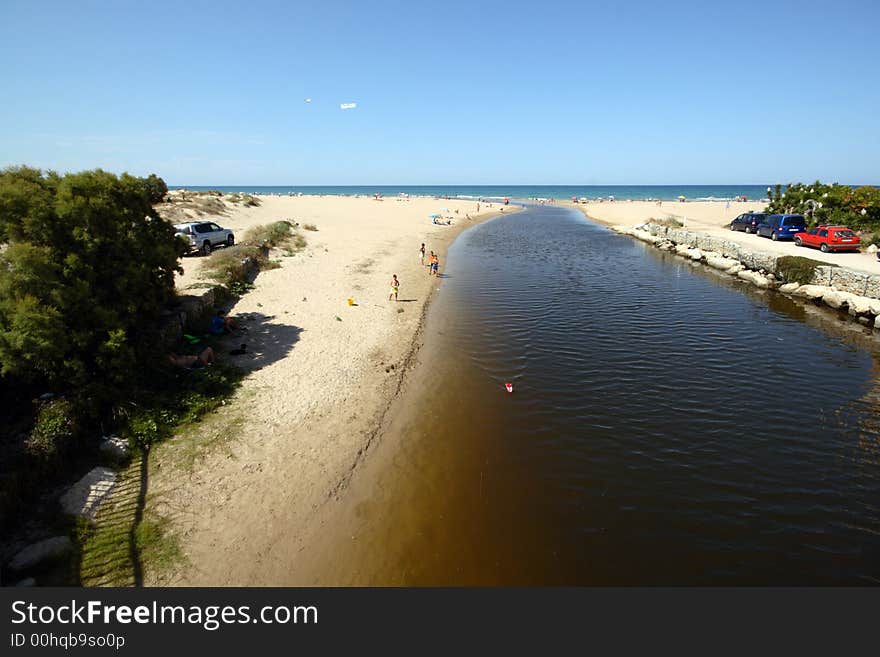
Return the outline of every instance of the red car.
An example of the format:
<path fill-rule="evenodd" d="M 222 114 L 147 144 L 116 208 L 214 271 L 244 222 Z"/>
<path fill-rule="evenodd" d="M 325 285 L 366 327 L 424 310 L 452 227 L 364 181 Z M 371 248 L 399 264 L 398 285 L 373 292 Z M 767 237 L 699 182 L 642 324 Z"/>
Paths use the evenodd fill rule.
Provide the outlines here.
<path fill-rule="evenodd" d="M 849 250 L 858 251 L 861 243 L 860 237 L 848 227 L 842 226 L 821 225 L 806 232 L 799 232 L 795 234 L 794 241 L 796 246 L 810 246 L 819 249 L 823 252 Z"/>

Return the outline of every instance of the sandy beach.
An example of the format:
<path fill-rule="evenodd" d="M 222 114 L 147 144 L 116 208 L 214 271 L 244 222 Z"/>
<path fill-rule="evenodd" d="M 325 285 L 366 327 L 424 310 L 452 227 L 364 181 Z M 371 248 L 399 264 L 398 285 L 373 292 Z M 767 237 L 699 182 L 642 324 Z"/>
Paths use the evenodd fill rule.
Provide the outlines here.
<path fill-rule="evenodd" d="M 446 248 L 462 230 L 499 213 L 516 211 L 514 207 L 482 204 L 478 215 L 476 202 L 417 198 L 406 200 L 345 197 L 261 197 L 260 207 L 243 208 L 210 219 L 242 235 L 249 226 L 285 219 L 315 226 L 318 231 L 302 231 L 309 245 L 294 257 L 279 257 L 280 268 L 262 272 L 255 281 L 255 289 L 240 298 L 230 310 L 232 316 L 247 317 L 244 337 L 228 339 L 230 349 L 247 342 L 249 354 L 233 359 L 249 373 L 234 400 L 190 432 L 158 447 L 151 455 L 147 511 L 170 521 L 169 527 L 186 557 L 178 568 L 146 575 L 147 585 L 265 585 L 306 580 L 297 574 L 297 556 L 320 508 L 340 498 L 353 471 L 377 443 L 385 413 L 400 390 L 403 375 L 413 359 L 426 302 L 440 289 Z M 418 259 L 420 243 L 440 254 L 440 278 L 430 277 Z M 178 280 L 179 289 L 199 283 L 200 257 L 184 258 L 185 273 Z M 400 302 L 388 301 L 392 273 L 400 278 Z M 433 226 L 429 214 L 453 217 L 453 226 Z"/>
<path fill-rule="evenodd" d="M 612 202 L 577 204 L 569 202 L 563 203 L 578 209 L 591 219 L 607 225 L 637 225 L 652 219 L 664 219 L 673 218 L 680 221 L 689 229 L 721 237 L 748 247 L 779 255 L 796 255 L 843 266 L 874 274 L 880 274 L 880 262 L 873 253 L 823 253 L 817 249 L 796 247 L 792 242 L 782 241 L 776 242 L 754 235 L 731 231 L 728 226 L 732 219 L 745 212 L 762 212 L 766 204 L 759 202 L 734 202 L 730 203 L 715 201 L 673 202 L 664 200 L 660 205 L 655 201 L 616 201 Z"/>

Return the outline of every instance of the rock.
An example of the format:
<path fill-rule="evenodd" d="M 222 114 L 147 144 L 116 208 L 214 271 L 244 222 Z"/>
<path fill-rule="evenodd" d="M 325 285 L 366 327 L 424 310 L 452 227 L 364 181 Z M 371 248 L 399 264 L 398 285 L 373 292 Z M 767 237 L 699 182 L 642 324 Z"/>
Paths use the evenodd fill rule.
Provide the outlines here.
<path fill-rule="evenodd" d="M 742 270 L 737 273 L 737 276 L 741 279 L 750 282 L 760 288 L 768 288 L 770 284 L 766 277 L 757 272 L 749 270 Z"/>
<path fill-rule="evenodd" d="M 109 495 L 116 484 L 116 472 L 110 468 L 102 467 L 96 467 L 70 488 L 59 500 L 65 513 L 90 520 L 94 520 L 100 506 Z"/>
<path fill-rule="evenodd" d="M 880 300 L 869 298 L 853 294 L 847 294 L 847 303 L 850 313 L 856 316 L 863 315 L 876 315 L 880 314 Z"/>
<path fill-rule="evenodd" d="M 838 309 L 846 304 L 846 300 L 841 293 L 835 290 L 830 290 L 824 293 L 821 298 L 823 303 L 834 309 Z"/>
<path fill-rule="evenodd" d="M 877 245 L 873 244 L 871 244 L 866 249 L 868 253 L 875 254 L 877 253 L 878 249 Z"/>
<path fill-rule="evenodd" d="M 695 261 L 699 261 L 702 259 L 703 255 L 702 251 L 698 248 L 691 248 L 686 253 L 687 257 Z"/>
<path fill-rule="evenodd" d="M 680 255 L 686 255 L 691 248 L 685 244 L 676 244 L 674 248 L 675 252 Z"/>
<path fill-rule="evenodd" d="M 729 274 L 734 275 L 738 275 L 739 272 L 743 271 L 744 267 L 740 263 L 736 263 L 725 271 Z"/>
<path fill-rule="evenodd" d="M 859 316 L 858 319 L 859 323 L 864 324 L 862 325 L 868 326 L 872 323 L 871 319 L 865 316 Z"/>
<path fill-rule="evenodd" d="M 713 268 L 724 271 L 728 271 L 739 264 L 737 261 L 726 257 L 715 254 L 706 256 L 706 264 Z"/>
<path fill-rule="evenodd" d="M 103 437 L 99 445 L 99 450 L 103 453 L 115 459 L 120 460 L 127 459 L 130 454 L 130 448 L 127 440 L 115 435 L 113 436 Z"/>
<path fill-rule="evenodd" d="M 790 294 L 796 292 L 801 285 L 798 283 L 787 283 L 780 286 L 779 291 L 785 293 Z"/>
<path fill-rule="evenodd" d="M 815 300 L 816 299 L 820 299 L 830 289 L 826 287 L 818 285 L 802 285 L 796 290 L 795 295 Z"/>
<path fill-rule="evenodd" d="M 70 552 L 73 546 L 69 536 L 55 536 L 30 545 L 18 552 L 8 565 L 11 570 L 20 571 L 27 570 L 44 562 L 61 558 Z"/>
<path fill-rule="evenodd" d="M 880 316 L 877 316 L 874 321 L 874 325 L 873 325 L 875 329 L 880 329 Z"/>

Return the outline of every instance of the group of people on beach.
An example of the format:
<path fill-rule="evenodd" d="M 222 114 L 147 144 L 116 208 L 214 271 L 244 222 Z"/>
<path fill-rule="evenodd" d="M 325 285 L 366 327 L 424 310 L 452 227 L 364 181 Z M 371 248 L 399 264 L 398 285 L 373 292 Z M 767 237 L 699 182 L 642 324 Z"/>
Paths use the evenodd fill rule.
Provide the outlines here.
<path fill-rule="evenodd" d="M 427 267 L 429 275 L 438 276 L 439 264 L 439 257 L 431 250 L 430 254 L 427 258 L 427 264 L 426 261 L 426 248 L 423 242 L 419 250 L 421 265 Z"/>
<path fill-rule="evenodd" d="M 421 265 L 426 267 L 430 276 L 439 276 L 439 256 L 432 251 L 427 256 L 425 243 L 422 243 L 419 250 L 419 256 Z M 398 296 L 400 284 L 397 274 L 393 274 L 390 284 L 389 302 L 392 298 L 397 302 Z"/>

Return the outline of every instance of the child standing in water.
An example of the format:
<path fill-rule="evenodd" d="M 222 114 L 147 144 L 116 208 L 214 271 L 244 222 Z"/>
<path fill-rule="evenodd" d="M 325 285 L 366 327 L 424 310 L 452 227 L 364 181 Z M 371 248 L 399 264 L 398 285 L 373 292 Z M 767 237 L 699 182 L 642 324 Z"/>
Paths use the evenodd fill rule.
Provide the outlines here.
<path fill-rule="evenodd" d="M 393 295 L 395 301 L 399 300 L 398 299 L 399 282 L 396 274 L 394 274 L 391 281 L 390 286 L 391 292 L 389 295 L 389 299 L 390 301 Z"/>
<path fill-rule="evenodd" d="M 439 259 L 437 255 L 433 255 L 431 262 L 431 275 L 438 276 L 439 263 Z"/>

